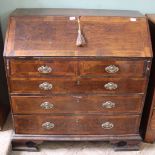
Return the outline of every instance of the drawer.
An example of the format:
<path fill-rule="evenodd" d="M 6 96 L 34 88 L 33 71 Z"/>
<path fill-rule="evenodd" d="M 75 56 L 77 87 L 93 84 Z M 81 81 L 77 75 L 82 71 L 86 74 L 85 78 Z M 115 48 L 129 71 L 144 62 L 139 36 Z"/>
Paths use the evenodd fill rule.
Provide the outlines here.
<path fill-rule="evenodd" d="M 134 134 L 138 133 L 140 116 L 136 115 L 126 116 L 128 115 L 116 116 L 112 116 L 92 115 L 87 115 L 61 116 L 40 115 L 14 115 L 14 122 L 15 130 L 16 134 L 61 134 L 65 135 L 78 134 L 78 135 L 82 134 L 97 135 L 102 134 L 108 135 L 129 134 Z"/>
<path fill-rule="evenodd" d="M 89 60 L 88 62 L 87 60 L 85 61 L 81 61 L 79 62 L 80 70 L 80 74 L 84 76 L 92 76 L 90 75 L 97 76 L 119 76 L 130 77 L 128 76 L 140 77 L 144 76 L 145 71 L 144 70 L 145 67 L 143 66 L 145 65 L 144 60 L 128 61 L 110 60 L 91 61 Z"/>
<path fill-rule="evenodd" d="M 8 73 L 12 76 L 18 77 L 27 76 L 50 76 L 54 75 L 59 76 L 72 76 L 76 75 L 77 69 L 77 62 L 75 61 L 70 60 L 66 59 L 57 59 L 37 60 L 28 60 L 12 59 L 10 62 L 10 73 Z"/>
<path fill-rule="evenodd" d="M 52 114 L 59 113 L 100 113 L 107 113 L 111 114 L 116 113 L 139 113 L 141 112 L 142 102 L 142 96 L 104 96 L 90 95 L 86 96 L 82 95 L 76 95 L 68 96 L 62 95 L 59 95 L 55 96 L 47 97 L 33 96 L 13 96 L 11 97 L 12 109 L 14 114 L 31 114 L 48 113 Z"/>
<path fill-rule="evenodd" d="M 76 80 L 78 79 L 72 78 L 33 78 L 29 79 L 25 78 L 11 78 L 10 85 L 11 94 L 12 93 L 45 93 L 50 94 L 75 93 L 80 93 L 84 94 L 87 93 L 108 93 L 112 94 L 121 93 L 143 93 L 145 89 L 147 81 L 146 79 L 142 78 L 131 78 L 127 79 L 123 78 L 83 78 Z"/>

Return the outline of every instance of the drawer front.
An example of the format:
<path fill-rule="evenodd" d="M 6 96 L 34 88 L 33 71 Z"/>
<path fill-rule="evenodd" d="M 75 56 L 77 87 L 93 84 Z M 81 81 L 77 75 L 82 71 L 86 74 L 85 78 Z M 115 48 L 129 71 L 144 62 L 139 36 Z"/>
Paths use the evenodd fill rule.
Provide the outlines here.
<path fill-rule="evenodd" d="M 10 75 L 13 76 L 17 77 L 28 76 L 50 76 L 54 75 L 61 76 L 72 76 L 76 75 L 77 69 L 77 63 L 76 61 L 72 61 L 67 59 L 62 59 L 54 60 L 56 59 L 42 60 L 19 60 L 12 59 L 10 62 Z"/>
<path fill-rule="evenodd" d="M 59 113 L 106 113 L 140 113 L 141 111 L 142 100 L 142 96 L 91 96 L 70 96 L 58 95 L 60 96 L 44 97 L 40 97 L 34 96 L 36 97 L 26 96 L 12 96 L 11 99 L 12 107 L 14 115 L 15 114 L 27 114 L 48 113 L 52 114 Z"/>
<path fill-rule="evenodd" d="M 128 61 L 124 61 L 110 60 L 102 61 L 104 60 L 97 61 L 93 61 L 87 60 L 85 61 L 80 61 L 80 74 L 86 76 L 96 75 L 97 76 L 121 76 L 130 77 L 128 76 L 140 77 L 144 76 L 144 60 Z"/>
<path fill-rule="evenodd" d="M 140 78 L 132 78 L 128 79 L 118 78 L 85 78 L 77 80 L 78 79 L 64 78 L 49 78 L 51 79 L 45 78 L 33 78 L 29 79 L 23 78 L 12 78 L 11 80 L 10 87 L 11 93 L 54 93 L 60 94 L 63 93 L 83 93 L 81 94 L 88 93 L 108 93 L 112 94 L 121 93 L 143 93 L 145 89 L 146 85 L 146 79 Z"/>
<path fill-rule="evenodd" d="M 95 134 L 118 135 L 119 134 L 134 134 L 138 133 L 139 125 L 139 121 L 140 117 L 138 116 L 130 115 L 132 116 L 112 116 L 92 115 L 88 116 L 84 115 L 76 116 L 60 116 L 34 115 L 14 115 L 14 122 L 15 130 L 16 134 L 66 134 L 64 135 L 71 134 L 90 134 L 88 135 Z"/>

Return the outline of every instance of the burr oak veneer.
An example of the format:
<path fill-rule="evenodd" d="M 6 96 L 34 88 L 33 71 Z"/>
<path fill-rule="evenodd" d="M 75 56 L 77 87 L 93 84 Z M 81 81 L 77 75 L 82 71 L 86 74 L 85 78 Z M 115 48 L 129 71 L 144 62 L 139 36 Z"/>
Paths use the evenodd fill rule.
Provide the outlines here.
<path fill-rule="evenodd" d="M 45 141 L 109 141 L 117 146 L 116 150 L 134 150 L 139 148 L 137 147 L 141 140 L 139 129 L 150 69 L 152 54 L 149 37 L 147 21 L 145 16 L 135 11 L 118 11 L 67 9 L 18 9 L 10 15 L 6 38 L 4 55 L 10 94 L 15 134 L 12 139 L 12 145 L 14 150 L 24 149 L 33 150 L 37 150 L 37 144 Z M 80 47 L 76 46 L 78 27 L 77 16 L 80 21 L 81 31 L 85 39 L 86 44 Z"/>

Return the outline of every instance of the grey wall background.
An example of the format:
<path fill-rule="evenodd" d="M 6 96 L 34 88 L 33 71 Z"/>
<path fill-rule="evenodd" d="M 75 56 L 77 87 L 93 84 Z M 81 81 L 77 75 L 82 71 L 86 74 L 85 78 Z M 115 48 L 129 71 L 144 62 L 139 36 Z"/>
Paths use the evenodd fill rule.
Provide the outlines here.
<path fill-rule="evenodd" d="M 155 13 L 155 0 L 0 0 L 0 15 L 3 33 L 3 36 L 5 33 L 7 20 L 8 16 L 14 9 L 19 8 L 85 8 L 104 9 L 110 9 L 129 10 L 138 10 L 143 13 Z"/>

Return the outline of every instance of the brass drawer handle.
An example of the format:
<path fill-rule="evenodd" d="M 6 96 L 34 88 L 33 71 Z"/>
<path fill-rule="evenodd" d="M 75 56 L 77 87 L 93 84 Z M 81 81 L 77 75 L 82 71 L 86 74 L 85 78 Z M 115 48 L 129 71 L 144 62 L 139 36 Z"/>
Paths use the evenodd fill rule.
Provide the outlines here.
<path fill-rule="evenodd" d="M 42 102 L 44 103 L 41 103 L 40 107 L 43 109 L 48 110 L 48 109 L 52 109 L 54 105 L 52 103 L 46 102 Z"/>
<path fill-rule="evenodd" d="M 115 107 L 115 103 L 110 101 L 105 101 L 107 102 L 102 103 L 102 107 L 108 109 L 110 109 Z"/>
<path fill-rule="evenodd" d="M 38 68 L 38 72 L 40 73 L 47 74 L 52 72 L 52 68 L 48 66 L 42 66 Z"/>
<path fill-rule="evenodd" d="M 108 82 L 108 83 L 104 85 L 104 88 L 108 90 L 114 90 L 118 88 L 118 85 L 112 82 Z"/>
<path fill-rule="evenodd" d="M 51 90 L 53 86 L 53 85 L 47 82 L 44 82 L 40 84 L 39 87 L 40 89 L 45 90 Z"/>
<path fill-rule="evenodd" d="M 119 71 L 119 67 L 118 67 L 114 65 L 110 65 L 106 67 L 105 70 L 107 73 L 115 73 Z"/>
<path fill-rule="evenodd" d="M 114 124 L 110 122 L 104 122 L 106 123 L 102 123 L 101 126 L 103 129 L 112 129 L 114 126 Z"/>
<path fill-rule="evenodd" d="M 42 128 L 48 130 L 53 129 L 55 126 L 55 124 L 50 122 L 46 122 L 42 124 Z"/>

